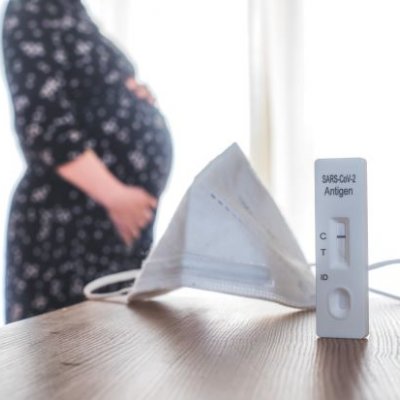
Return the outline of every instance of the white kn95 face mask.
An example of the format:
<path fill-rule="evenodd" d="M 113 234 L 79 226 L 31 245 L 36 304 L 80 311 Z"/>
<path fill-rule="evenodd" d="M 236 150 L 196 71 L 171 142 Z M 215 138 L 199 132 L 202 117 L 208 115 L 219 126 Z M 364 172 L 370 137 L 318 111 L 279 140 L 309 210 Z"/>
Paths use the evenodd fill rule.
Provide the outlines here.
<path fill-rule="evenodd" d="M 92 282 L 85 287 L 85 296 L 94 299 L 128 293 L 128 301 L 142 300 L 182 287 L 194 288 L 268 300 L 299 308 L 315 308 L 315 278 L 299 246 L 287 224 L 272 198 L 257 178 L 246 158 L 237 145 L 233 144 L 206 167 L 195 179 L 183 198 L 164 235 L 145 261 L 141 270 L 131 271 L 104 277 Z M 92 293 L 104 285 L 136 278 L 132 287 L 127 290 L 105 294 Z"/>

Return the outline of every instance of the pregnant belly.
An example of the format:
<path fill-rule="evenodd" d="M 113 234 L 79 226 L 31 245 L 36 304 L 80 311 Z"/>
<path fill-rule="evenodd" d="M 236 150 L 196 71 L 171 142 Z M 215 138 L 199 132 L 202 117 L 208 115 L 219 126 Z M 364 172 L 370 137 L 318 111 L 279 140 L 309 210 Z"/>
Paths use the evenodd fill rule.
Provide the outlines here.
<path fill-rule="evenodd" d="M 97 115 L 97 119 L 92 119 L 90 131 L 95 135 L 93 139 L 95 150 L 112 172 L 122 181 L 128 184 L 140 186 L 158 198 L 165 187 L 170 171 L 172 159 L 172 146 L 170 133 L 164 118 L 157 108 L 146 101 L 138 99 L 135 95 L 126 89 L 114 96 L 110 97 L 110 92 L 102 104 L 98 104 L 89 112 L 90 116 Z"/>
<path fill-rule="evenodd" d="M 130 130 L 130 145 L 126 153 L 125 158 L 128 166 L 132 168 L 133 180 L 138 184 L 144 187 L 151 193 L 156 196 L 160 195 L 166 184 L 170 172 L 172 157 L 172 148 L 171 137 L 165 121 L 158 109 L 145 101 L 141 100 L 136 102 L 134 109 L 131 115 Z"/>

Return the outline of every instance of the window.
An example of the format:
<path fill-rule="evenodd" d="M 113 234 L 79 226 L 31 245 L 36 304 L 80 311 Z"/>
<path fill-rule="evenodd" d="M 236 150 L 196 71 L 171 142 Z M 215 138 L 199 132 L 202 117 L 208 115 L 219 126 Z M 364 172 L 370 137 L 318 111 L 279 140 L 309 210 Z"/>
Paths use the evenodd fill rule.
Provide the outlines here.
<path fill-rule="evenodd" d="M 353 0 L 349 1 L 304 0 L 304 66 L 305 70 L 304 93 L 304 146 L 293 150 L 311 172 L 314 159 L 328 157 L 365 157 L 368 163 L 369 241 L 369 252 L 370 262 L 400 257 L 398 227 L 400 220 L 400 188 L 397 177 L 400 166 L 399 148 L 400 144 L 400 56 L 397 50 L 400 39 L 400 3 L 392 0 L 372 1 Z M 291 194 L 304 210 L 303 217 L 296 219 L 295 232 L 301 237 L 309 259 L 314 261 L 313 204 L 313 192 L 308 184 Z M 395 268 L 371 274 L 371 285 L 396 290 L 395 276 L 399 277 Z M 289 180 L 300 182 L 312 179 L 310 175 L 305 177 L 294 174 Z"/>

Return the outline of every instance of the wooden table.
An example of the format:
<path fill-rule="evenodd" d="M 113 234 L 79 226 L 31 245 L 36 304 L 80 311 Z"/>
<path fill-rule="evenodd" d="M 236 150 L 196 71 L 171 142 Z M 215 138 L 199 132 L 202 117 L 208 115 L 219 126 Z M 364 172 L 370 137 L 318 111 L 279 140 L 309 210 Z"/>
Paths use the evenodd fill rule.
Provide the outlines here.
<path fill-rule="evenodd" d="M 368 340 L 346 340 L 316 339 L 315 334 L 315 313 L 303 312 L 262 301 L 185 289 L 158 298 L 154 301 L 128 307 L 120 302 L 86 302 L 73 307 L 9 325 L 0 329 L 0 399 L 83 399 L 230 399 L 400 399 L 400 302 L 371 296 L 371 333 Z"/>

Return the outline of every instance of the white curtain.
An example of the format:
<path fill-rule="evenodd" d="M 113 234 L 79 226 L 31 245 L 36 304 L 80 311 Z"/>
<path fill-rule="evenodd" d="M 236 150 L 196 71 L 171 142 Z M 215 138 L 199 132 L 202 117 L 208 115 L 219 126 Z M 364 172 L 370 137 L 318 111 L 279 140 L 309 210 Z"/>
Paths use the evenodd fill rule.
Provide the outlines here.
<path fill-rule="evenodd" d="M 342 0 L 333 2 L 328 0 L 250 0 L 252 91 L 252 154 L 295 233 L 310 262 L 314 261 L 314 161 L 318 158 L 363 157 L 368 161 L 369 209 L 369 249 L 370 263 L 385 259 L 400 258 L 400 249 L 398 236 L 400 192 L 397 177 L 400 166 L 399 150 L 400 114 L 400 56 L 397 50 L 400 36 L 400 3 L 392 0 Z M 398 293 L 399 270 L 398 266 L 370 274 L 370 285 Z M 268 160 L 263 159 L 264 154 L 269 156 Z"/>
<path fill-rule="evenodd" d="M 400 54 L 398 50 L 400 38 L 400 2 L 392 0 L 341 0 L 332 2 L 328 0 L 304 0 L 305 84 L 305 127 L 312 137 L 313 151 L 311 159 L 304 157 L 302 162 L 312 165 L 312 158 L 335 157 L 364 157 L 368 161 L 369 255 L 371 262 L 400 257 L 398 228 L 400 221 L 400 186 L 397 178 L 400 167 L 399 149 L 400 145 Z M 370 284 L 398 292 L 399 270 L 396 266 L 390 269 L 370 273 Z M 304 209 L 313 210 L 313 200 L 309 193 L 303 192 L 297 196 Z M 310 249 L 313 241 L 313 231 L 304 226 L 304 234 L 310 238 Z"/>
<path fill-rule="evenodd" d="M 252 108 L 251 121 L 251 158 L 260 176 L 270 189 L 302 246 L 306 246 L 307 240 L 302 233 L 302 226 L 312 224 L 313 217 L 310 211 L 305 212 L 302 204 L 297 201 L 297 193 L 312 191 L 312 165 L 302 162 L 312 158 L 312 145 L 310 135 L 304 130 L 303 115 L 304 98 L 303 92 L 303 2 L 288 0 L 249 0 L 250 12 L 251 104 Z"/>
<path fill-rule="evenodd" d="M 250 155 L 252 159 L 253 165 L 257 171 L 260 178 L 265 185 L 271 185 L 272 173 L 272 103 L 271 88 L 273 84 L 273 73 L 270 67 L 270 62 L 273 51 L 273 45 L 271 35 L 271 27 L 272 19 L 270 19 L 270 2 L 263 0 L 249 0 L 249 38 L 250 84 L 251 120 Z"/>

